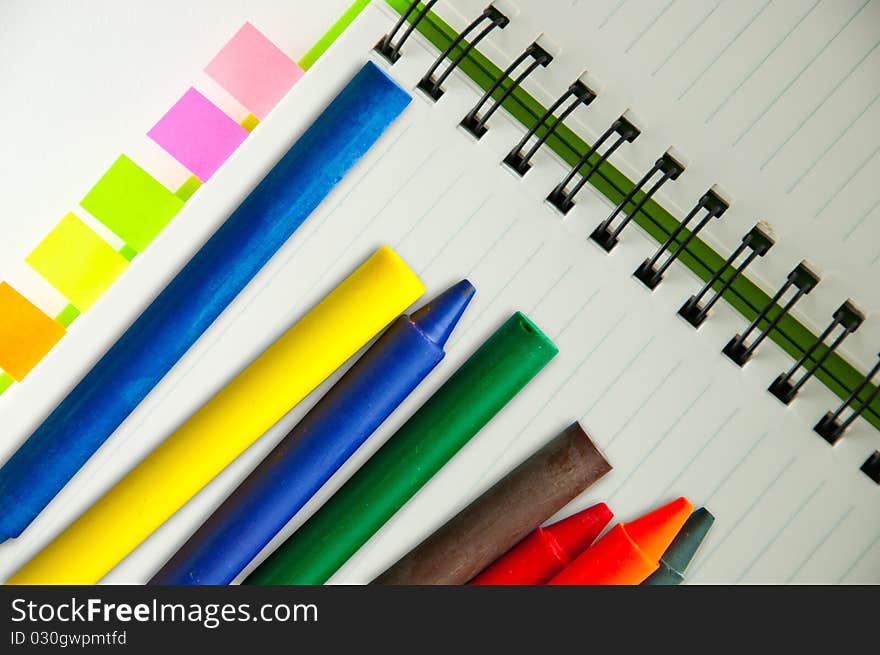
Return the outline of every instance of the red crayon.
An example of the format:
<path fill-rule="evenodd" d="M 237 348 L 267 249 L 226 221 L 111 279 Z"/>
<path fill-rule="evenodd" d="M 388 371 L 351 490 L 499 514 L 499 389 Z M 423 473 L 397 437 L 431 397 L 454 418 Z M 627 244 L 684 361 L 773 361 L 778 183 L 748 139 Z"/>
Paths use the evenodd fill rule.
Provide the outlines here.
<path fill-rule="evenodd" d="M 614 516 L 605 503 L 599 503 L 544 528 L 540 526 L 468 583 L 474 585 L 534 585 L 543 584 L 570 563 L 574 557 L 591 545 Z"/>
<path fill-rule="evenodd" d="M 587 549 L 560 572 L 549 580 L 548 584 L 587 585 L 638 585 L 659 567 L 659 559 L 680 530 L 693 510 L 693 505 L 683 496 L 629 523 L 619 523 L 598 541 Z"/>

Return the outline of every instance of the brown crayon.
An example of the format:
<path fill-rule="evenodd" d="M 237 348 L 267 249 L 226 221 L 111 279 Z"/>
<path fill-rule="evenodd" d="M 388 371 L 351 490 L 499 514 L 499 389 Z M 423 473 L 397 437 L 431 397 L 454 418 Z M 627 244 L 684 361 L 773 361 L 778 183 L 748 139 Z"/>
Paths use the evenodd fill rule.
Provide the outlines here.
<path fill-rule="evenodd" d="M 580 425 L 575 422 L 514 469 L 375 580 L 375 584 L 412 585 L 457 585 L 466 583 L 578 495 L 608 472 L 611 467 Z"/>

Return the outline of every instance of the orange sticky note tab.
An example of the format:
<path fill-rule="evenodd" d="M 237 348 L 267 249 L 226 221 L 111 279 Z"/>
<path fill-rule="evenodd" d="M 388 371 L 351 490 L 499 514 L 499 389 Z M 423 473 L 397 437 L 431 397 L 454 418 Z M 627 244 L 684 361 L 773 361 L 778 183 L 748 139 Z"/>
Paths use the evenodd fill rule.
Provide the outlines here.
<path fill-rule="evenodd" d="M 14 289 L 7 282 L 0 282 L 0 367 L 17 381 L 22 380 L 37 363 L 49 352 L 65 333 L 65 328 L 53 320 Z"/>

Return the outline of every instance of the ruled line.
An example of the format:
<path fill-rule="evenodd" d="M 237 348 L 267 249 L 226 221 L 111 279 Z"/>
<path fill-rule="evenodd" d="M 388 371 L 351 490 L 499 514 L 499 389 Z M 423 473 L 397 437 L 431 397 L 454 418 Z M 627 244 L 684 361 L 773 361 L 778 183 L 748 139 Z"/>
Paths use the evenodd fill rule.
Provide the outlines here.
<path fill-rule="evenodd" d="M 858 175 L 874 158 L 880 150 L 880 146 L 877 146 L 867 158 L 859 164 L 848 178 L 842 183 L 825 203 L 821 205 L 814 215 L 814 219 L 818 218 L 838 196 Z"/>
<path fill-rule="evenodd" d="M 529 315 L 534 314 L 537 309 L 541 306 L 564 279 L 574 267 L 574 263 L 571 263 L 558 277 L 550 286 L 528 312 Z"/>
<path fill-rule="evenodd" d="M 423 269 L 426 273 L 445 251 L 448 246 L 454 241 L 482 210 L 485 206 L 494 196 L 490 194 L 483 199 L 464 222 L 454 232 L 446 241 L 437 252 L 425 266 Z"/>
<path fill-rule="evenodd" d="M 486 259 L 512 230 L 518 220 L 514 218 L 503 231 L 500 232 L 495 240 L 481 255 L 479 260 L 469 268 L 472 270 L 482 261 Z"/>
<path fill-rule="evenodd" d="M 863 214 L 844 235 L 843 241 L 847 241 L 852 235 L 880 205 L 880 197 L 868 210 L 866 210 Z"/>
<path fill-rule="evenodd" d="M 854 560 L 852 564 L 840 577 L 837 582 L 839 584 L 845 580 L 849 575 L 873 549 L 880 541 L 880 532 L 873 541 L 868 544 L 858 557 Z"/>
<path fill-rule="evenodd" d="M 642 402 L 640 403 L 638 408 L 635 412 L 631 413 L 629 417 L 617 431 L 612 435 L 610 440 L 602 447 L 607 450 L 615 442 L 618 437 L 633 420 L 639 415 L 646 405 L 679 367 L 683 362 L 683 360 L 679 360 L 658 383 Z"/>
<path fill-rule="evenodd" d="M 758 170 L 762 170 L 775 158 L 803 127 L 807 123 L 814 117 L 843 84 L 849 80 L 856 71 L 865 61 L 880 45 L 880 39 L 849 71 L 845 76 L 841 78 L 816 107 L 806 115 L 790 134 L 786 138 L 762 164 Z"/>
<path fill-rule="evenodd" d="M 411 236 L 422 223 L 434 210 L 441 201 L 447 198 L 452 189 L 461 181 L 465 174 L 463 171 L 447 185 L 437 196 L 421 215 L 397 241 L 395 245 L 395 250 Z M 412 178 L 410 178 L 398 189 L 404 189 L 408 185 Z M 384 211 L 393 199 L 393 198 L 384 205 L 380 211 Z M 432 158 L 439 148 L 431 153 Z"/>
<path fill-rule="evenodd" d="M 826 147 L 806 169 L 792 183 L 786 191 L 786 194 L 790 194 L 801 182 L 837 144 L 839 144 L 846 135 L 880 98 L 880 91 L 873 97 L 873 98 L 861 111 L 835 138 L 830 141 Z"/>
<path fill-rule="evenodd" d="M 813 64 L 852 22 L 871 0 L 866 0 L 861 6 L 838 30 L 806 64 L 800 71 L 775 97 L 771 102 L 746 128 L 744 132 L 732 142 L 731 146 L 736 147 L 741 141 L 751 130 L 776 104 Z"/>
<path fill-rule="evenodd" d="M 584 412 L 579 420 L 583 421 L 592 409 L 604 398 L 623 376 L 643 354 L 654 340 L 655 336 L 651 336 L 648 340 L 624 365 L 617 374 L 585 412 Z"/>
<path fill-rule="evenodd" d="M 848 510 L 836 521 L 816 545 L 807 555 L 786 581 L 786 584 L 790 584 L 797 576 L 805 566 L 815 555 L 831 536 L 849 516 L 855 507 L 850 506 Z"/>
<path fill-rule="evenodd" d="M 721 102 L 707 117 L 704 121 L 704 124 L 708 124 L 714 117 L 739 91 L 755 74 L 789 38 L 792 34 L 814 10 L 822 0 L 817 0 L 810 8 L 786 33 L 743 79 L 739 84 L 735 86 Z"/>
<path fill-rule="evenodd" d="M 684 409 L 675 420 L 663 433 L 660 437 L 653 445 L 643 456 L 618 485 L 608 496 L 610 503 L 633 476 L 663 443 L 670 434 L 698 404 L 699 402 L 711 387 L 711 383 L 705 386 L 702 390 Z"/>
<path fill-rule="evenodd" d="M 674 4 L 676 0 L 670 0 L 656 16 L 648 23 L 628 46 L 623 52 L 627 55 L 633 47 L 649 32 L 651 28 L 655 26 Z"/>
<path fill-rule="evenodd" d="M 734 524 L 725 532 L 724 536 L 718 539 L 713 547 L 698 564 L 697 568 L 692 572 L 694 576 L 709 562 L 718 550 L 736 530 L 745 519 L 750 516 L 755 507 L 763 500 L 770 491 L 781 479 L 787 471 L 794 463 L 797 459 L 793 457 L 771 480 L 770 482 L 754 500 Z"/>
<path fill-rule="evenodd" d="M 739 31 L 734 36 L 721 51 L 717 54 L 688 86 L 681 92 L 676 101 L 682 100 L 694 87 L 703 77 L 720 59 L 733 45 L 742 35 L 759 17 L 767 8 L 771 4 L 772 0 L 767 0 L 764 4 Z"/>
<path fill-rule="evenodd" d="M 552 391 L 536 411 L 517 433 L 504 446 L 492 461 L 487 465 L 484 473 L 472 488 L 472 490 L 479 488 L 486 478 L 490 476 L 498 464 L 519 440 L 528 428 L 542 413 L 553 399 L 557 397 L 560 391 L 568 385 L 571 381 L 582 369 L 593 355 L 598 351 L 608 338 L 617 328 L 628 315 L 624 312 L 610 327 L 606 333 L 602 336 L 569 373 Z"/>
<path fill-rule="evenodd" d="M 722 0 L 718 0 L 715 5 L 686 35 L 670 53 L 662 61 L 651 73 L 651 77 L 654 77 L 679 51 L 693 36 L 711 17 L 722 4 Z"/>
<path fill-rule="evenodd" d="M 733 419 L 739 413 L 741 408 L 737 407 L 734 411 L 723 420 L 710 438 L 704 442 L 700 448 L 682 468 L 672 481 L 668 484 L 660 494 L 660 497 L 666 497 L 671 488 L 679 481 L 686 471 L 688 471 L 693 464 L 720 435 L 725 432 L 725 429 L 730 426 Z"/>
<path fill-rule="evenodd" d="M 770 433 L 766 431 L 758 438 L 746 452 L 719 482 L 713 490 L 712 492 L 707 495 L 707 503 L 713 499 L 727 481 L 730 480 L 735 473 Z"/>
<path fill-rule="evenodd" d="M 816 487 L 801 504 L 788 518 L 777 531 L 776 533 L 764 547 L 760 549 L 751 562 L 737 579 L 736 584 L 740 583 L 764 555 L 778 540 L 809 504 L 813 499 L 825 485 L 827 481 L 822 481 Z"/>
<path fill-rule="evenodd" d="M 576 320 L 595 298 L 599 293 L 601 289 L 596 289 L 566 323 L 561 329 L 557 335 L 555 340 L 560 340 L 562 336 L 573 324 Z"/>
<path fill-rule="evenodd" d="M 606 17 L 599 25 L 597 29 L 600 32 L 605 26 L 618 12 L 629 0 L 621 0 L 618 4 Z"/>

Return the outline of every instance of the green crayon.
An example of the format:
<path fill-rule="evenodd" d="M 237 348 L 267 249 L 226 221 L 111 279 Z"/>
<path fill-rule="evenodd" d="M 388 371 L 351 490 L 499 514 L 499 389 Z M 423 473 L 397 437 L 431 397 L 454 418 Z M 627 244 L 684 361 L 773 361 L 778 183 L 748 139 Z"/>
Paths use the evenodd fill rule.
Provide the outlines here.
<path fill-rule="evenodd" d="M 324 505 L 246 579 L 245 585 L 290 585 L 323 584 L 411 498 L 557 354 L 557 348 L 525 315 L 517 312 L 494 333 Z"/>
<path fill-rule="evenodd" d="M 705 508 L 701 507 L 693 512 L 673 541 L 661 557 L 659 568 L 641 584 L 644 585 L 680 585 L 684 580 L 684 573 L 702 543 L 715 520 L 713 515 Z"/>

